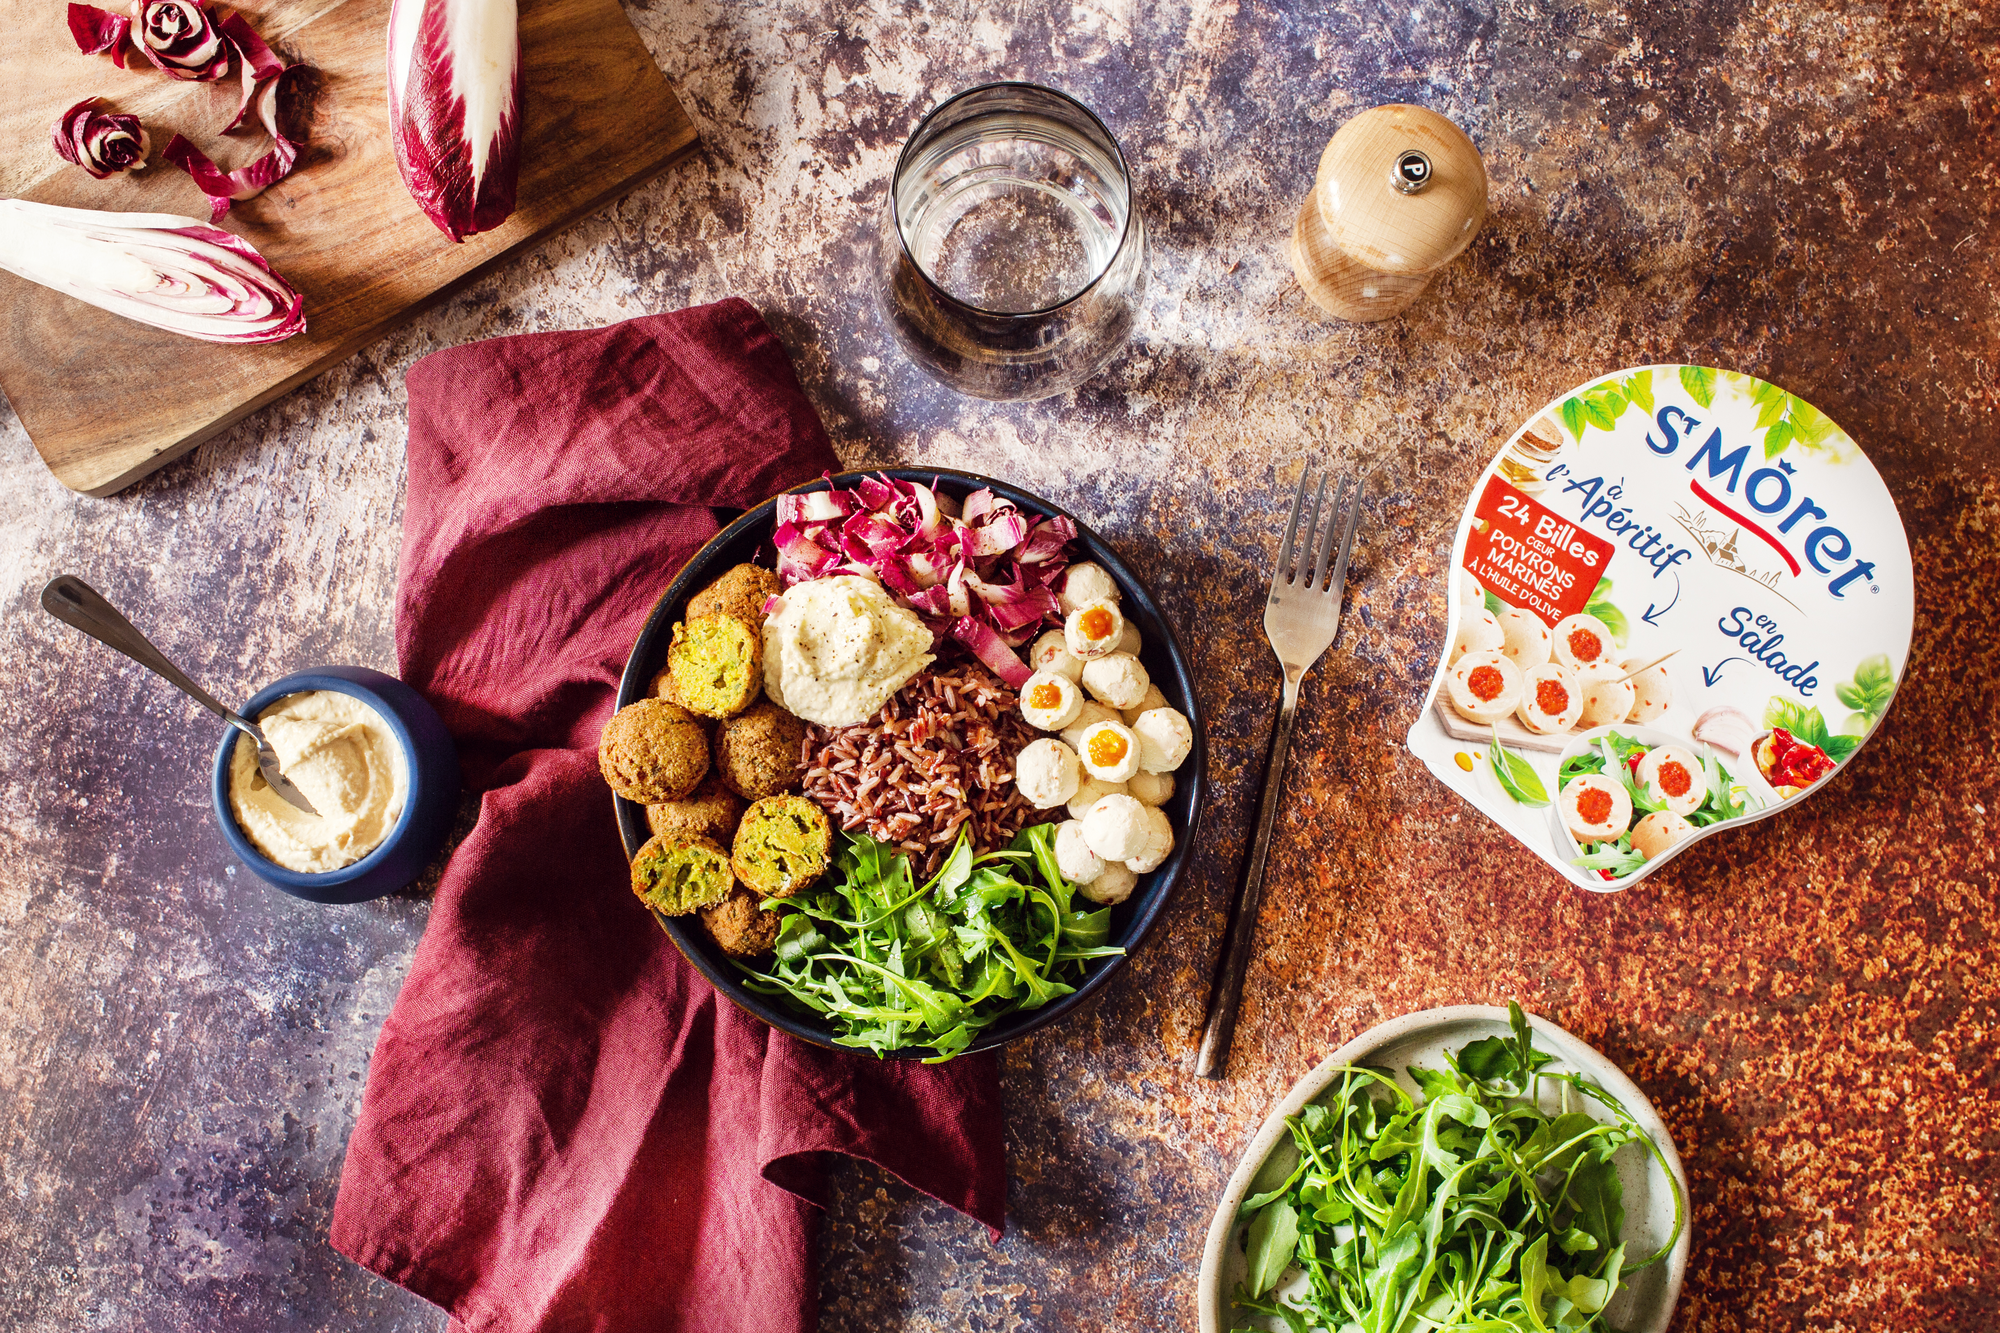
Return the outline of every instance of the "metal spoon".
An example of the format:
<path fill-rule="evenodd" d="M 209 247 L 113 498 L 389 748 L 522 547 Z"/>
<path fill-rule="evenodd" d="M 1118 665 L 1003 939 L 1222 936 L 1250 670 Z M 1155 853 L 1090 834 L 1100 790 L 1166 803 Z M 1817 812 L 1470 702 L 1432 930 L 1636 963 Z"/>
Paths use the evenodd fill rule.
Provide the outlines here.
<path fill-rule="evenodd" d="M 260 772 L 278 796 L 304 813 L 319 815 L 309 801 L 281 771 L 278 756 L 259 728 L 212 698 L 181 671 L 100 594 L 76 576 L 64 574 L 52 580 L 41 593 L 41 605 L 49 614 L 120 652 L 169 681 L 233 727 L 247 735 L 256 744 Z"/>

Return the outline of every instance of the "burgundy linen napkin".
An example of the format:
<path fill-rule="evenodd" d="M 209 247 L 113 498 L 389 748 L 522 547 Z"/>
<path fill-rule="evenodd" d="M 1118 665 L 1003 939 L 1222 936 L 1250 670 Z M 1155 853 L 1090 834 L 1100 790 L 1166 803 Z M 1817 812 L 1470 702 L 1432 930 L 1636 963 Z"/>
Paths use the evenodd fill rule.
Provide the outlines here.
<path fill-rule="evenodd" d="M 409 370 L 409 474 L 396 635 L 403 677 L 434 703 L 456 738 L 469 787 L 482 793 L 477 825 L 447 866 L 410 973 L 379 1038 L 343 1171 L 330 1240 L 356 1262 L 450 1310 L 457 1328 L 518 1331 L 804 1330 L 816 1319 L 815 1200 L 827 1151 L 865 1158 L 999 1231 L 1006 1187 L 996 1061 L 968 1056 L 937 1067 L 826 1052 L 775 1032 L 726 1001 L 685 961 L 635 899 L 594 750 L 629 649 L 653 603 L 686 559 L 719 527 L 709 506 L 745 508 L 838 464 L 778 342 L 751 306 L 733 300 L 590 331 L 508 337 L 430 355 Z"/>

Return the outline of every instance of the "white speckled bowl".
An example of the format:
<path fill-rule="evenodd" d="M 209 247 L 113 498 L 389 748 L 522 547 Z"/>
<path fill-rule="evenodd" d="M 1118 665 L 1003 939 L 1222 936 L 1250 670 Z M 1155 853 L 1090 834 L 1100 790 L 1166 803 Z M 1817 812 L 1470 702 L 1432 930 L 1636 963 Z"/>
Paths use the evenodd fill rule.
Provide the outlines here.
<path fill-rule="evenodd" d="M 1209 1228 L 1200 1269 L 1197 1300 L 1201 1333 L 1224 1333 L 1234 1327 L 1281 1330 L 1261 1317 L 1232 1313 L 1230 1295 L 1247 1271 L 1237 1210 L 1275 1150 L 1293 1153 L 1285 1120 L 1326 1091 L 1344 1065 L 1367 1064 L 1397 1069 L 1399 1083 L 1413 1094 L 1419 1090 L 1404 1070 L 1411 1065 L 1442 1066 L 1441 1054 L 1483 1037 L 1510 1034 L 1508 1011 L 1493 1006 L 1456 1006 L 1412 1013 L 1375 1026 L 1338 1049 L 1294 1086 L 1252 1139 L 1229 1180 Z M 1686 1176 L 1670 1135 L 1642 1091 L 1603 1055 L 1548 1020 L 1528 1015 L 1537 1048 L 1556 1056 L 1550 1070 L 1581 1072 L 1617 1099 L 1659 1146 L 1686 1198 Z M 1625 1220 L 1622 1234 L 1630 1253 L 1644 1255 L 1656 1250 L 1673 1230 L 1673 1191 L 1656 1161 L 1637 1144 L 1630 1144 L 1615 1157 L 1624 1194 Z M 1611 1324 L 1630 1333 L 1665 1333 L 1677 1302 L 1691 1244 L 1691 1220 L 1664 1261 L 1632 1275 L 1605 1310 Z M 1304 1290 L 1304 1277 L 1296 1272 L 1276 1290 L 1283 1295 Z"/>

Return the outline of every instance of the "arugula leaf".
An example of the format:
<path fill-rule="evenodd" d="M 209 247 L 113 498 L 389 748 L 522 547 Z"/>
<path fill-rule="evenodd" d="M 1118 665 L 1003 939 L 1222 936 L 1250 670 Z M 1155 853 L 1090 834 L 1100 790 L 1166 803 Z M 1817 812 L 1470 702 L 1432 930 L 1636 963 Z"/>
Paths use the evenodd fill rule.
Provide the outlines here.
<path fill-rule="evenodd" d="M 1246 1253 L 1249 1269 L 1244 1283 L 1252 1298 L 1262 1295 L 1273 1287 L 1293 1260 L 1299 1234 L 1297 1211 L 1290 1202 L 1279 1200 L 1263 1208 L 1252 1221 L 1248 1232 Z"/>
<path fill-rule="evenodd" d="M 1062 877 L 1053 857 L 1053 825 L 1024 828 L 1007 850 L 976 854 L 964 832 L 935 876 L 920 887 L 913 885 L 907 856 L 871 839 L 842 833 L 836 843 L 833 871 L 814 893 L 763 903 L 783 916 L 772 957 L 754 964 L 738 962 L 747 986 L 829 1019 L 838 1044 L 880 1053 L 929 1045 L 933 1063 L 969 1050 L 983 1030 L 1003 1017 L 1043 1005 L 1075 990 L 1089 962 L 1124 952 L 1109 943 L 1111 909 L 1072 910 L 1074 887 Z"/>
<path fill-rule="evenodd" d="M 1627 1143 L 1642 1144 L 1665 1172 L 1664 1157 L 1616 1099 L 1576 1073 L 1552 1073 L 1525 1014 L 1512 1004 L 1509 1035 L 1468 1042 L 1435 1070 L 1416 1065 L 1407 1072 L 1425 1093 L 1421 1104 L 1395 1085 L 1387 1072 L 1352 1066 L 1317 1100 L 1288 1121 L 1292 1144 L 1263 1165 L 1238 1223 L 1252 1272 L 1234 1295 L 1242 1311 L 1285 1320 L 1289 1329 L 1403 1333 L 1439 1327 L 1461 1333 L 1611 1333 L 1601 1314 L 1624 1281 L 1623 1213 L 1612 1156 Z M 1575 1109 L 1550 1117 L 1542 1112 L 1535 1091 L 1542 1079 L 1553 1079 L 1610 1112 L 1609 1121 Z M 1296 1297 L 1261 1299 L 1295 1265 L 1304 1272 L 1304 1290 Z M 1649 1264 L 1671 1251 L 1683 1225 L 1686 1203 L 1674 1181 L 1675 1230 Z"/>

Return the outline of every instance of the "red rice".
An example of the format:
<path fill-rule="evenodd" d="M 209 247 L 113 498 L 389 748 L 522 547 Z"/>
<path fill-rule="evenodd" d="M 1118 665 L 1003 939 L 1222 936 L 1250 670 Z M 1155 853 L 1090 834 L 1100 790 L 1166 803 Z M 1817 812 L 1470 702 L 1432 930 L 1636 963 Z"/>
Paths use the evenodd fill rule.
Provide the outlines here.
<path fill-rule="evenodd" d="M 983 667 L 968 662 L 915 675 L 869 722 L 833 729 L 809 723 L 801 754 L 805 792 L 849 832 L 861 832 L 909 852 L 919 882 L 936 871 L 969 820 L 976 850 L 1004 847 L 1022 827 L 1055 817 L 1060 811 L 1037 811 L 1014 786 L 1014 762 L 1022 747 L 1041 735 L 1018 714 L 1016 692 Z"/>

